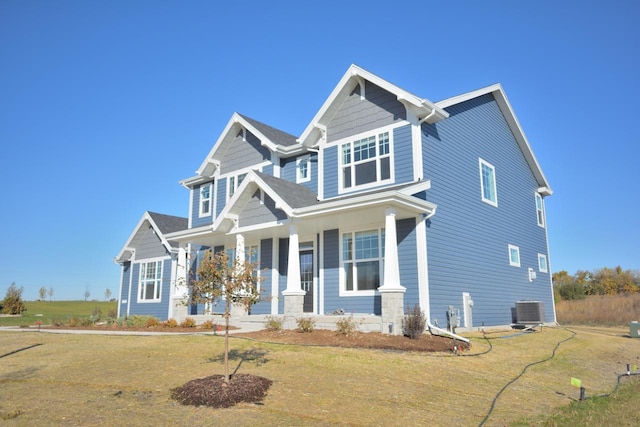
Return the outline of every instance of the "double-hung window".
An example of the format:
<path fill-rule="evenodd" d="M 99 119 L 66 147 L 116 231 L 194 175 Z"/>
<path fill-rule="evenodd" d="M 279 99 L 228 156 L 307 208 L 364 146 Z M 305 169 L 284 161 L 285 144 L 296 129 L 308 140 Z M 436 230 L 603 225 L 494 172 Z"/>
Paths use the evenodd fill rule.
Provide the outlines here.
<path fill-rule="evenodd" d="M 546 255 L 542 254 L 538 254 L 538 258 L 539 270 L 541 272 L 547 273 L 548 271 L 548 266 L 547 259 Z"/>
<path fill-rule="evenodd" d="M 340 163 L 342 171 L 342 188 L 346 190 L 370 184 L 380 183 L 390 181 L 392 176 L 391 167 L 392 163 L 391 154 L 391 141 L 390 132 L 384 132 L 376 135 L 369 136 L 358 140 L 348 142 L 341 144 L 341 159 Z"/>
<path fill-rule="evenodd" d="M 211 190 L 212 186 L 211 183 L 207 183 L 200 186 L 200 203 L 199 216 L 205 216 L 211 214 L 211 203 L 212 199 Z"/>
<path fill-rule="evenodd" d="M 296 182 L 299 183 L 310 181 L 311 177 L 310 162 L 310 156 L 308 155 L 297 158 L 296 163 Z"/>
<path fill-rule="evenodd" d="M 235 193 L 235 192 L 242 182 L 247 175 L 247 173 L 244 173 L 233 176 L 228 177 L 228 199 L 230 199 Z"/>
<path fill-rule="evenodd" d="M 342 238 L 343 289 L 348 293 L 363 291 L 374 291 L 382 285 L 384 262 L 384 252 L 385 236 L 384 229 L 375 229 L 366 231 L 343 233 Z"/>
<path fill-rule="evenodd" d="M 140 267 L 139 294 L 139 299 L 143 301 L 159 301 L 160 299 L 162 274 L 162 261 L 153 261 L 151 262 L 141 263 Z"/>
<path fill-rule="evenodd" d="M 541 227 L 545 227 L 545 221 L 544 208 L 543 199 L 541 195 L 537 193 L 535 195 L 536 210 L 537 216 L 537 224 Z"/>
<path fill-rule="evenodd" d="M 481 193 L 482 201 L 497 207 L 498 203 L 497 197 L 496 176 L 495 167 L 482 159 L 479 159 L 479 164 L 481 187 Z"/>
<path fill-rule="evenodd" d="M 509 262 L 511 266 L 520 267 L 520 251 L 518 246 L 515 246 L 510 244 L 508 245 L 509 255 Z"/>

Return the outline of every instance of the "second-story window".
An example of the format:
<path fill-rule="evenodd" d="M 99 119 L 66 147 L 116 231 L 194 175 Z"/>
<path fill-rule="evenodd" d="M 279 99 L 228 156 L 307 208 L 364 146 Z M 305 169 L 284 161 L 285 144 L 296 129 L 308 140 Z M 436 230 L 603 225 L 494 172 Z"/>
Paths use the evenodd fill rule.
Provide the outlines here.
<path fill-rule="evenodd" d="M 296 183 L 306 182 L 311 179 L 310 160 L 310 156 L 308 155 L 297 158 L 296 163 Z"/>
<path fill-rule="evenodd" d="M 242 182 L 247 175 L 247 173 L 242 173 L 242 174 L 231 176 L 228 179 L 228 198 L 230 199 L 235 193 L 235 192 Z"/>
<path fill-rule="evenodd" d="M 212 199 L 211 194 L 211 183 L 207 184 L 203 184 L 200 188 L 200 205 L 199 216 L 205 216 L 211 214 L 211 203 Z"/>
<path fill-rule="evenodd" d="M 541 227 L 545 227 L 545 223 L 544 210 L 543 200 L 541 195 L 536 193 L 535 195 L 535 199 L 537 216 L 537 224 Z"/>
<path fill-rule="evenodd" d="M 384 132 L 379 134 L 341 144 L 342 189 L 350 189 L 391 180 L 391 141 L 389 132 Z"/>
<path fill-rule="evenodd" d="M 496 176 L 495 167 L 482 159 L 479 159 L 480 176 L 481 184 L 481 191 L 482 201 L 497 207 L 498 203 L 497 199 Z"/>

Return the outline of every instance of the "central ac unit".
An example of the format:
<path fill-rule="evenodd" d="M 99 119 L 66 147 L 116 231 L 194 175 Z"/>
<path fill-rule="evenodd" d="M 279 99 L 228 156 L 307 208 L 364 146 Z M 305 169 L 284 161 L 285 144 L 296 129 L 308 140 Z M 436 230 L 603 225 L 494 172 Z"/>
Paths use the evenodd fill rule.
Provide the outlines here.
<path fill-rule="evenodd" d="M 521 324 L 539 324 L 544 323 L 544 306 L 543 302 L 539 301 L 517 301 L 516 304 L 516 323 Z"/>

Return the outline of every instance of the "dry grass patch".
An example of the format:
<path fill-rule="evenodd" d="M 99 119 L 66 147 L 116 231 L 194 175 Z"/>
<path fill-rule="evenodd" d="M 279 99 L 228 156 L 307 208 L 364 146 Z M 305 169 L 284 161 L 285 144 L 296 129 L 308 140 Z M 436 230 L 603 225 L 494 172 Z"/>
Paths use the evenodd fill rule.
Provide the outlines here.
<path fill-rule="evenodd" d="M 545 328 L 542 332 L 499 338 L 514 332 L 491 335 L 492 350 L 487 354 L 471 357 L 440 353 L 395 352 L 362 349 L 273 344 L 237 339 L 231 341 L 231 360 L 238 373 L 260 376 L 273 381 L 261 405 L 246 403 L 223 409 L 182 405 L 171 398 L 171 391 L 191 380 L 222 373 L 223 337 L 209 335 L 153 336 L 103 336 L 0 331 L 0 349 L 15 349 L 38 343 L 42 345 L 0 359 L 0 414 L 20 414 L 6 421 L 6 425 L 157 425 L 159 420 L 165 425 L 344 425 L 478 425 L 487 413 L 495 395 L 528 364 L 548 357 L 558 342 L 570 336 L 570 332 L 561 328 Z M 486 425 L 506 425 L 521 417 L 535 417 L 571 402 L 570 397 L 577 397 L 578 391 L 570 385 L 570 376 L 580 376 L 589 394 L 610 392 L 616 384 L 615 372 L 630 359 L 638 356 L 638 341 L 611 334 L 578 331 L 577 337 L 561 345 L 554 359 L 531 368 L 501 395 Z M 471 354 L 481 353 L 490 347 L 480 334 L 472 337 Z"/>

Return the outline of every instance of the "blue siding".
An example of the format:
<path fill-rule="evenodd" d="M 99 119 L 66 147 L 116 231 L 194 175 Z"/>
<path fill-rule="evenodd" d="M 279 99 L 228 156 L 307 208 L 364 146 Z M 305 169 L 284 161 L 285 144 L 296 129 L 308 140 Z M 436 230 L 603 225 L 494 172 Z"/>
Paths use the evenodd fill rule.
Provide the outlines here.
<path fill-rule="evenodd" d="M 133 267 L 133 276 L 131 297 L 130 304 L 130 315 L 139 315 L 154 316 L 161 320 L 167 320 L 170 301 L 171 262 L 171 259 L 163 260 L 162 269 L 161 294 L 161 298 L 159 302 L 148 302 L 142 303 L 138 302 L 138 297 L 140 292 L 139 283 L 139 275 L 140 263 L 135 263 Z"/>
<path fill-rule="evenodd" d="M 393 134 L 393 144 L 394 160 L 395 180 L 396 184 L 409 182 L 413 181 L 413 151 L 411 133 L 411 125 L 404 126 L 394 129 Z"/>
<path fill-rule="evenodd" d="M 288 254 L 289 240 L 288 238 L 284 239 L 280 238 L 278 243 L 279 257 L 278 268 L 279 272 L 278 283 L 279 288 L 278 313 L 284 313 L 284 298 L 282 297 L 282 293 L 287 287 Z"/>
<path fill-rule="evenodd" d="M 328 230 L 324 232 L 324 246 L 323 251 L 325 272 L 324 287 L 325 313 L 330 313 L 335 310 L 340 309 L 344 309 L 348 313 L 366 313 L 381 314 L 379 295 L 371 296 L 359 296 L 339 297 L 339 290 L 340 262 L 339 241 L 340 237 L 339 230 Z"/>
<path fill-rule="evenodd" d="M 129 302 L 129 291 L 131 272 L 131 262 L 125 262 L 122 266 L 122 280 L 120 288 L 119 302 L 119 316 L 125 316 L 127 313 L 127 309 Z M 128 301 L 125 304 L 124 301 Z"/>
<path fill-rule="evenodd" d="M 213 215 L 211 214 L 203 217 L 199 217 L 200 195 L 200 190 L 203 185 L 209 185 L 212 183 L 205 183 L 207 184 L 198 185 L 191 189 L 192 195 L 192 203 L 191 210 L 192 226 L 193 228 L 210 224 L 213 222 Z M 211 192 L 211 212 L 213 212 L 214 197 L 214 189 L 212 185 Z"/>
<path fill-rule="evenodd" d="M 405 307 L 411 307 L 416 304 L 419 304 L 418 283 L 416 241 L 416 222 L 415 218 L 408 218 L 396 221 L 397 233 L 398 255 L 400 274 L 400 282 L 406 289 L 404 297 Z"/>
<path fill-rule="evenodd" d="M 270 165 L 267 165 L 262 168 L 262 172 L 265 174 L 273 176 L 274 174 L 274 168 L 273 164 L 268 164 Z"/>
<path fill-rule="evenodd" d="M 324 173 L 324 193 L 323 198 L 330 198 L 338 196 L 338 147 L 335 146 L 325 148 L 323 153 Z"/>
<path fill-rule="evenodd" d="M 510 324 L 512 320 L 510 311 L 518 300 L 539 300 L 544 301 L 547 321 L 553 321 L 553 306 L 549 275 L 537 272 L 537 253 L 546 254 L 546 231 L 537 225 L 534 196 L 538 186 L 525 160 L 492 95 L 486 95 L 449 108 L 450 118 L 434 125 L 423 125 L 423 149 L 425 177 L 432 180 L 432 188 L 427 193 L 427 200 L 438 204 L 437 214 L 428 222 L 427 233 L 431 317 L 445 323 L 447 306 L 454 305 L 462 311 L 462 292 L 469 292 L 474 301 L 473 312 L 474 326 Z M 480 186 L 479 157 L 495 166 L 496 173 L 498 208 L 481 201 Z M 508 257 L 508 243 L 520 247 L 521 267 L 510 267 Z M 533 283 L 528 280 L 528 267 L 533 267 L 539 276 Z"/>
<path fill-rule="evenodd" d="M 227 178 L 218 179 L 216 184 L 217 188 L 216 209 L 215 213 L 216 219 L 220 213 L 224 208 L 226 204 L 227 190 Z"/>
<path fill-rule="evenodd" d="M 318 188 L 318 157 L 317 153 L 309 153 L 310 159 L 310 171 L 311 177 L 310 181 L 300 183 L 313 191 L 317 194 Z M 292 182 L 296 182 L 296 165 L 297 157 L 292 157 L 294 158 L 282 159 L 280 177 Z"/>
<path fill-rule="evenodd" d="M 262 300 L 251 307 L 251 314 L 271 314 L 271 302 L 270 298 L 272 290 L 271 275 L 271 271 L 273 267 L 272 239 L 263 239 L 260 243 L 260 275 L 264 278 L 260 284 Z"/>

